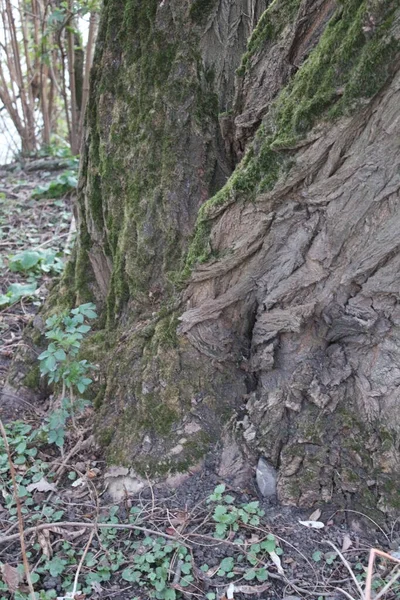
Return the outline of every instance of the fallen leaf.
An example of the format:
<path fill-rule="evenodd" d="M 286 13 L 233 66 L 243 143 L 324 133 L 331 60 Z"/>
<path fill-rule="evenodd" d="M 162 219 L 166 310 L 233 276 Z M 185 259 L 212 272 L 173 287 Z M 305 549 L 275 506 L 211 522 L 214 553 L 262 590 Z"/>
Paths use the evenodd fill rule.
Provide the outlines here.
<path fill-rule="evenodd" d="M 48 559 L 50 559 L 52 555 L 52 549 L 50 541 L 50 535 L 49 530 L 44 529 L 43 531 L 39 531 L 38 534 L 38 541 L 42 550 L 44 556 Z"/>
<path fill-rule="evenodd" d="M 280 558 L 279 557 L 276 553 L 276 552 L 273 551 L 269 553 L 271 559 L 277 568 L 278 572 L 280 575 L 284 575 L 284 571 L 282 567 Z"/>
<path fill-rule="evenodd" d="M 319 521 L 314 521 L 308 520 L 310 521 L 299 521 L 299 523 L 306 527 L 311 528 L 317 529 L 321 529 L 325 527 L 324 523 L 323 523 Z"/>
<path fill-rule="evenodd" d="M 349 535 L 347 534 L 345 534 L 343 538 L 342 548 L 342 552 L 344 552 L 348 550 L 352 545 L 352 541 Z"/>
<path fill-rule="evenodd" d="M 2 574 L 4 583 L 8 586 L 9 591 L 14 594 L 18 588 L 20 581 L 21 583 L 21 578 L 19 573 L 17 569 L 9 564 L 5 562 L 1 567 Z"/>
<path fill-rule="evenodd" d="M 85 533 L 87 528 L 83 528 L 76 531 L 69 531 L 62 527 L 55 526 L 51 526 L 46 529 L 50 532 L 55 533 L 62 535 L 65 539 L 71 540 L 75 539 L 79 537 Z"/>
<path fill-rule="evenodd" d="M 270 586 L 271 588 L 271 584 L 272 583 L 268 582 L 258 586 L 251 586 L 247 585 L 235 586 L 235 590 L 237 593 L 241 593 L 247 595 L 253 595 L 260 594 L 267 590 Z"/>
<path fill-rule="evenodd" d="M 38 482 L 30 484 L 25 488 L 30 492 L 34 491 L 43 492 L 55 491 L 57 490 L 57 486 L 53 483 L 49 483 L 45 478 L 41 478 Z"/>
<path fill-rule="evenodd" d="M 88 472 L 87 470 L 86 476 L 90 479 L 96 478 L 97 474 L 94 470 L 89 470 Z"/>
<path fill-rule="evenodd" d="M 320 509 L 316 509 L 309 517 L 309 520 L 312 521 L 318 521 L 321 515 L 321 511 Z"/>
<path fill-rule="evenodd" d="M 86 479 L 84 478 L 79 478 L 72 483 L 72 487 L 77 487 L 86 485 Z"/>
<path fill-rule="evenodd" d="M 219 569 L 219 565 L 215 567 L 212 567 L 205 573 L 208 578 L 212 578 L 218 571 Z"/>

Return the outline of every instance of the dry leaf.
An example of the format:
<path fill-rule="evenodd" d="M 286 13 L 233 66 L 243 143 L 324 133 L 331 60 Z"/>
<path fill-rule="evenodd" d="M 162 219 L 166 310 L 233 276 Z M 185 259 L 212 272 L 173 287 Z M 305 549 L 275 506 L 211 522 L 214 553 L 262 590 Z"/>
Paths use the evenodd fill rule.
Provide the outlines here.
<path fill-rule="evenodd" d="M 308 520 L 310 521 L 299 521 L 299 523 L 306 527 L 311 528 L 317 529 L 321 529 L 325 527 L 324 523 L 323 523 L 319 521 L 314 521 Z"/>
<path fill-rule="evenodd" d="M 352 545 L 352 541 L 349 535 L 347 534 L 345 534 L 343 539 L 342 548 L 342 552 L 344 552 L 348 550 Z"/>
<path fill-rule="evenodd" d="M 21 580 L 20 574 L 16 568 L 7 563 L 1 566 L 1 569 L 4 583 L 8 586 L 8 588 L 11 593 L 15 593 Z"/>
<path fill-rule="evenodd" d="M 235 590 L 237 593 L 241 593 L 247 595 L 253 595 L 260 594 L 267 590 L 267 589 L 271 587 L 271 584 L 272 583 L 268 582 L 258 586 L 253 586 L 245 585 L 235 586 Z"/>
<path fill-rule="evenodd" d="M 309 521 L 318 521 L 321 515 L 321 511 L 320 509 L 316 509 L 309 517 Z"/>
<path fill-rule="evenodd" d="M 97 474 L 94 470 L 89 470 L 88 472 L 87 470 L 86 476 L 90 479 L 96 478 Z"/>
<path fill-rule="evenodd" d="M 44 529 L 43 531 L 39 531 L 38 534 L 38 541 L 41 547 L 42 551 L 44 555 L 47 559 L 50 559 L 52 555 L 52 550 L 50 540 L 50 535 L 49 530 Z"/>
<path fill-rule="evenodd" d="M 219 570 L 219 566 L 215 567 L 211 567 L 205 574 L 208 578 L 212 578 L 218 571 Z"/>
<path fill-rule="evenodd" d="M 282 567 L 280 558 L 279 557 L 276 553 L 276 552 L 273 551 L 269 553 L 271 559 L 277 568 L 278 572 L 280 575 L 284 575 L 284 571 Z"/>
<path fill-rule="evenodd" d="M 67 539 L 72 540 L 77 538 L 78 537 L 79 537 L 85 533 L 87 528 L 83 528 L 76 531 L 69 531 L 62 527 L 54 526 L 52 526 L 46 529 L 50 532 L 55 533 L 62 535 L 65 539 Z"/>
<path fill-rule="evenodd" d="M 82 478 L 79 478 L 72 483 L 72 487 L 77 487 L 86 485 L 86 480 L 83 476 Z"/>
<path fill-rule="evenodd" d="M 34 491 L 43 492 L 55 491 L 57 490 L 57 486 L 53 483 L 49 483 L 45 478 L 41 478 L 38 482 L 28 485 L 26 489 L 30 492 Z"/>

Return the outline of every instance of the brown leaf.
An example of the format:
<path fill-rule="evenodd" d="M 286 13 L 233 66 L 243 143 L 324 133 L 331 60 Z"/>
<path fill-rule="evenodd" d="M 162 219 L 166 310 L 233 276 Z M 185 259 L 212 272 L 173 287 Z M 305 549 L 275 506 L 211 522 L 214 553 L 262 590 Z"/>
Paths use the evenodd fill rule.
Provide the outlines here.
<path fill-rule="evenodd" d="M 320 509 L 316 509 L 309 517 L 308 521 L 319 521 L 321 515 L 321 511 Z"/>
<path fill-rule="evenodd" d="M 253 586 L 245 585 L 235 586 L 235 592 L 241 593 L 247 595 L 253 595 L 260 594 L 267 590 L 271 586 L 271 582 L 267 582 L 263 584 L 258 586 Z"/>
<path fill-rule="evenodd" d="M 77 538 L 84 534 L 86 532 L 86 528 L 83 528 L 76 531 L 69 531 L 62 527 L 56 526 L 52 526 L 46 529 L 50 532 L 55 533 L 62 535 L 65 539 L 67 539 L 72 540 Z"/>
<path fill-rule="evenodd" d="M 48 559 L 50 559 L 52 555 L 52 549 L 50 539 L 50 535 L 49 530 L 44 529 L 43 531 L 39 531 L 38 534 L 38 541 L 42 550 L 44 556 Z"/>
<path fill-rule="evenodd" d="M 5 563 L 1 568 L 4 583 L 8 586 L 8 588 L 11 593 L 15 593 L 21 580 L 20 574 L 16 568 L 7 563 Z"/>
<path fill-rule="evenodd" d="M 348 550 L 352 545 L 352 541 L 349 535 L 347 534 L 345 534 L 343 538 L 342 548 L 342 552 L 344 552 Z"/>

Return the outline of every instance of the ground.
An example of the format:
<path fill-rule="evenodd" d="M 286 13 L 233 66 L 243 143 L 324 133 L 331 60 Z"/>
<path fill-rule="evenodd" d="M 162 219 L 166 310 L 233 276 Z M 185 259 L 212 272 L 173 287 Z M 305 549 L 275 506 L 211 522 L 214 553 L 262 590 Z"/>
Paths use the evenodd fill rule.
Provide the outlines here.
<path fill-rule="evenodd" d="M 372 547 L 390 553 L 399 549 L 400 530 L 398 521 L 376 524 L 368 514 L 323 505 L 312 513 L 279 505 L 274 498 L 267 500 L 260 495 L 252 470 L 244 483 L 234 485 L 232 479 L 218 475 L 214 457 L 207 457 L 202 468 L 181 476 L 170 477 L 162 482 L 131 477 L 129 470 L 107 466 L 91 435 L 92 409 L 88 407 L 79 419 L 75 430 L 68 426 L 63 450 L 48 442 L 44 425 L 56 399 L 34 388 L 31 401 L 4 393 L 7 371 L 14 355 L 25 343 L 23 329 L 34 319 L 54 280 L 43 270 L 10 271 L 10 254 L 52 247 L 61 259 L 70 233 L 70 195 L 57 199 L 32 200 L 32 193 L 38 186 L 58 176 L 47 171 L 2 171 L 0 198 L 3 209 L 0 226 L 0 251 L 3 261 L 0 284 L 3 295 L 13 283 L 37 282 L 37 291 L 3 307 L 0 313 L 1 341 L 1 418 L 5 422 L 19 487 L 19 498 L 17 503 L 10 480 L 9 463 L 3 444 L 0 448 L 0 557 L 3 580 L 0 584 L 0 600 L 28 598 L 27 588 L 21 575 L 21 552 L 17 529 L 17 506 L 22 508 L 28 557 L 35 589 L 42 600 L 53 598 L 141 600 L 152 597 L 168 600 L 176 598 L 239 599 L 251 596 L 267 599 L 300 598 L 362 598 L 367 575 L 368 555 Z M 396 553 L 390 559 L 377 559 L 372 570 L 372 598 L 376 598 L 396 572 Z M 400 589 L 394 581 L 385 596 L 389 600 L 400 598 Z M 39 366 L 31 370 L 31 388 L 39 387 Z M 66 596 L 77 573 L 79 577 L 74 596 Z M 320 523 L 320 529 L 313 529 L 302 523 L 309 520 Z M 48 255 L 52 271 L 57 271 L 56 261 Z M 127 485 L 136 480 L 136 491 Z"/>

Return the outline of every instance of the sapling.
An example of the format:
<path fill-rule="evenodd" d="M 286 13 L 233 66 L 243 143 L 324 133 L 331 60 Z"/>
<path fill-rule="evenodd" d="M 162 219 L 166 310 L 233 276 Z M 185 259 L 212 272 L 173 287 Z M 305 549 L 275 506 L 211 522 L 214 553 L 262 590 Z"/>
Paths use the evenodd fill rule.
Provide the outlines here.
<path fill-rule="evenodd" d="M 96 318 L 95 305 L 91 303 L 81 305 L 67 313 L 52 316 L 46 320 L 46 337 L 51 341 L 46 350 L 39 355 L 41 376 L 47 376 L 49 383 L 61 384 L 60 409 L 52 413 L 48 421 L 49 429 L 49 442 L 63 448 L 65 435 L 65 427 L 67 420 L 71 418 L 73 428 L 76 429 L 76 413 L 81 412 L 88 403 L 82 396 L 92 381 L 89 375 L 91 371 L 96 370 L 96 366 L 86 360 L 78 360 L 78 355 L 83 338 L 92 328 L 87 322 Z"/>

